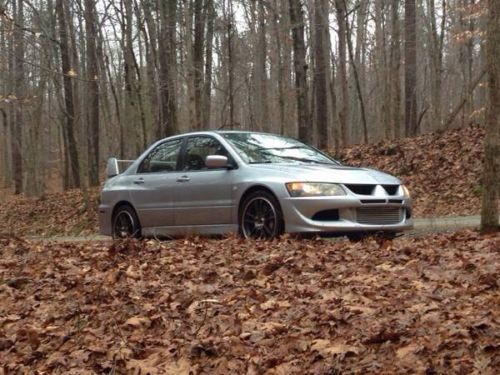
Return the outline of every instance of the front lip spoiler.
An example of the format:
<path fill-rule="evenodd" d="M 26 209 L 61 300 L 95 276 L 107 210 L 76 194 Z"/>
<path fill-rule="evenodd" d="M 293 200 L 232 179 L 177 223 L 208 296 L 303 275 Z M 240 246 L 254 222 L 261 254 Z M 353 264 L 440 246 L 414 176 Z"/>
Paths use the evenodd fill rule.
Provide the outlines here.
<path fill-rule="evenodd" d="M 344 220 L 325 222 L 320 223 L 315 221 L 309 220 L 301 225 L 291 225 L 290 228 L 287 228 L 286 232 L 291 233 L 309 232 L 324 233 L 339 233 L 362 232 L 400 232 L 412 230 L 414 228 L 413 221 L 410 219 L 397 224 L 387 225 L 365 225 L 350 221 Z"/>

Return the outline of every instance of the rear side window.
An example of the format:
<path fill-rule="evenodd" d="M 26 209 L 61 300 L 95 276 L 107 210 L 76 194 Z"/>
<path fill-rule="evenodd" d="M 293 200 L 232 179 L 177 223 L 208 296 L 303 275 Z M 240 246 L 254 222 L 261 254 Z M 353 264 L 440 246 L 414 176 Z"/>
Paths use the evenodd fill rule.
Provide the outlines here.
<path fill-rule="evenodd" d="M 142 162 L 138 169 L 138 173 L 148 173 L 169 172 L 177 170 L 177 164 L 180 153 L 182 143 L 182 139 L 175 139 L 163 143 L 154 148 L 146 157 Z"/>

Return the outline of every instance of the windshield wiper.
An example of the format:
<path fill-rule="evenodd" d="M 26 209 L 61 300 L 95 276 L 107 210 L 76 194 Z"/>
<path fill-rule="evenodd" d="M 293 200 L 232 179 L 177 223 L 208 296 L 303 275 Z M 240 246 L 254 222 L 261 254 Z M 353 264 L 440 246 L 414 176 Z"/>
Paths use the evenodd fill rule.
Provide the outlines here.
<path fill-rule="evenodd" d="M 273 163 L 273 161 L 269 160 L 263 160 L 261 161 L 250 161 L 249 164 L 264 164 Z"/>
<path fill-rule="evenodd" d="M 314 160 L 305 158 L 301 158 L 288 156 L 279 156 L 280 159 L 287 159 L 296 161 L 300 162 L 309 163 L 321 164 L 328 165 L 335 165 L 334 163 L 324 162 Z M 282 161 L 264 160 L 260 160 L 262 161 L 252 161 L 248 163 L 250 164 L 278 164 Z"/>
<path fill-rule="evenodd" d="M 284 147 L 268 147 L 266 148 L 262 147 L 259 149 L 264 150 L 280 150 L 297 149 L 307 149 L 306 147 L 302 146 L 286 146 Z"/>

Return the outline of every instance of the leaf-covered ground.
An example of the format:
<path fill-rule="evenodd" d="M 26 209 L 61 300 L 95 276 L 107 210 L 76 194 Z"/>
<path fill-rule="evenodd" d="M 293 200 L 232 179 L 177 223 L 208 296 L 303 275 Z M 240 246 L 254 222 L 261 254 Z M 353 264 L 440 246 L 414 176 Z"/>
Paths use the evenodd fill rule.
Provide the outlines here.
<path fill-rule="evenodd" d="M 0 233 L 13 234 L 18 236 L 33 235 L 47 236 L 60 235 L 83 235 L 94 234 L 98 232 L 98 205 L 99 191 L 95 189 L 89 191 L 87 206 L 80 190 L 71 190 L 66 192 L 46 194 L 40 197 L 28 198 L 21 196 L 9 195 L 5 201 L 0 201 L 0 222 L 3 223 Z"/>
<path fill-rule="evenodd" d="M 414 212 L 416 217 L 466 215 L 478 214 L 480 209 L 481 183 L 484 132 L 482 128 L 468 127 L 459 130 L 425 135 L 418 138 L 384 142 L 372 145 L 360 145 L 342 151 L 338 156 L 341 160 L 350 165 L 370 166 L 393 174 L 401 178 L 409 187 L 414 199 Z M 67 235 L 97 233 L 98 229 L 97 217 L 98 191 L 93 189 L 89 194 L 88 210 L 87 211 L 80 191 L 46 194 L 39 198 L 29 198 L 9 196 L 4 200 L 0 200 L 0 222 L 5 223 L 0 232 L 10 232 L 19 235 Z"/>
<path fill-rule="evenodd" d="M 427 134 L 416 138 L 410 138 L 394 141 L 387 141 L 369 145 L 359 145 L 342 151 L 339 156 L 346 164 L 358 166 L 369 166 L 398 176 L 410 189 L 414 202 L 416 216 L 424 217 L 433 216 L 443 216 L 474 215 L 479 213 L 482 188 L 481 180 L 484 154 L 483 149 L 484 129 L 474 126 L 440 133 Z"/>
<path fill-rule="evenodd" d="M 500 292 L 499 288 L 500 236 L 481 236 L 474 231 L 415 238 L 407 237 L 385 242 L 371 239 L 355 244 L 340 240 L 301 241 L 288 239 L 270 243 L 246 242 L 235 239 L 213 240 L 191 239 L 167 242 L 124 242 L 107 245 L 92 244 L 36 243 L 16 239 L 0 238 L 0 373 L 44 373 L 85 374 L 89 373 L 170 374 L 346 374 L 354 373 L 498 374 L 500 370 Z"/>

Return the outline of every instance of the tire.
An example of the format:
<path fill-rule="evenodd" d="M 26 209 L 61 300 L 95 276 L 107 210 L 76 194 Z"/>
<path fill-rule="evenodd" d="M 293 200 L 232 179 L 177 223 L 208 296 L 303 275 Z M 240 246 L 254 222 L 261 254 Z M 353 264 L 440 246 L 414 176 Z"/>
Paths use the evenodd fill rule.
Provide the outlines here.
<path fill-rule="evenodd" d="M 263 190 L 258 190 L 248 195 L 244 200 L 241 209 L 239 220 L 239 231 L 241 236 L 246 239 L 259 239 L 270 240 L 280 236 L 284 230 L 284 223 L 282 211 L 278 201 L 271 193 Z"/>
<path fill-rule="evenodd" d="M 112 235 L 114 239 L 135 238 L 141 238 L 141 228 L 139 220 L 135 211 L 131 206 L 123 205 L 118 208 L 113 216 L 112 223 Z"/>

